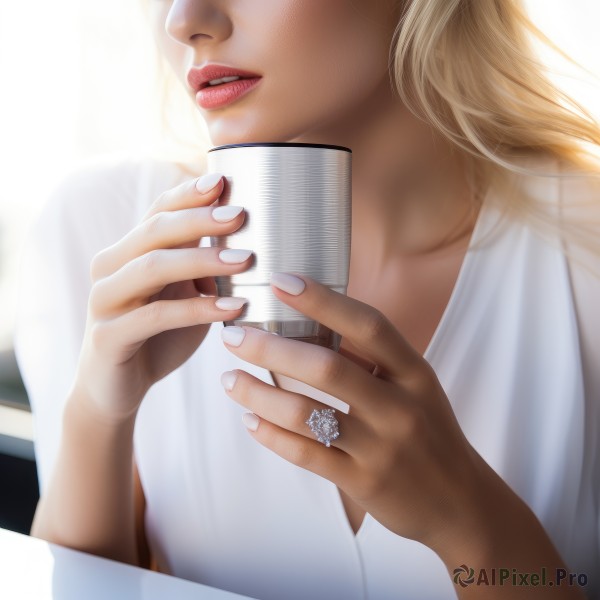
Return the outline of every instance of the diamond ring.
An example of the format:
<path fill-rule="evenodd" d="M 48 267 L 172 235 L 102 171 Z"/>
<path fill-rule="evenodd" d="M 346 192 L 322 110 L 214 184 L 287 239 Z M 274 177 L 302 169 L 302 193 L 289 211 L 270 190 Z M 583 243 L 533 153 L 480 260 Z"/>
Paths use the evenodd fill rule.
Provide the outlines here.
<path fill-rule="evenodd" d="M 339 437 L 338 422 L 334 415 L 335 409 L 329 408 L 319 410 L 314 409 L 310 417 L 306 422 L 319 441 L 329 447 L 331 442 Z"/>

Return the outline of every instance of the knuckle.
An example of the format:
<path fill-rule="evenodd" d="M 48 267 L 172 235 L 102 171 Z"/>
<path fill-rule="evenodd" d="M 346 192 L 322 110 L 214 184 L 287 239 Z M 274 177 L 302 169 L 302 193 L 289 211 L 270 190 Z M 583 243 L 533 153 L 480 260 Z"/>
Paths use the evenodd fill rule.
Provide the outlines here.
<path fill-rule="evenodd" d="M 142 276 L 146 277 L 146 276 L 155 274 L 156 271 L 161 261 L 162 253 L 158 250 L 153 250 L 143 255 L 138 259 L 139 267 L 142 272 Z"/>
<path fill-rule="evenodd" d="M 345 363 L 343 358 L 336 353 L 327 351 L 325 352 L 320 352 L 320 356 L 317 357 L 315 371 L 316 379 L 323 383 L 342 380 L 345 370 Z"/>
<path fill-rule="evenodd" d="M 111 337 L 109 333 L 110 328 L 106 322 L 96 321 L 90 327 L 89 335 L 92 347 L 97 351 L 101 350 L 106 346 L 108 341 Z"/>
<path fill-rule="evenodd" d="M 427 417 L 424 410 L 415 403 L 412 406 L 406 407 L 399 411 L 398 419 L 395 420 L 398 425 L 398 440 L 403 444 L 412 445 L 416 441 L 421 441 L 425 439 L 427 428 Z"/>
<path fill-rule="evenodd" d="M 106 275 L 106 258 L 107 254 L 105 249 L 95 254 L 90 262 L 89 270 L 91 281 L 94 282 Z"/>
<path fill-rule="evenodd" d="M 110 293 L 109 282 L 109 278 L 102 278 L 94 283 L 91 288 L 88 298 L 88 309 L 92 317 L 98 319 L 109 314 L 111 311 L 110 301 L 114 295 Z"/>
<path fill-rule="evenodd" d="M 151 216 L 143 222 L 143 232 L 145 236 L 153 237 L 157 235 L 163 228 L 166 218 L 167 213 L 163 212 L 156 212 Z"/>
<path fill-rule="evenodd" d="M 428 398 L 434 391 L 434 382 L 438 380 L 430 365 L 424 361 L 416 361 L 411 367 L 410 375 L 406 375 L 403 379 L 403 387 L 413 398 Z"/>
<path fill-rule="evenodd" d="M 164 319 L 166 310 L 166 306 L 164 301 L 157 300 L 148 304 L 141 308 L 138 314 L 143 320 L 149 323 L 160 323 Z"/>
<path fill-rule="evenodd" d="M 364 318 L 363 316 L 363 321 L 360 326 L 360 338 L 369 341 L 375 341 L 381 337 L 387 330 L 389 326 L 389 322 L 386 316 L 380 311 L 376 309 L 368 312 Z"/>
<path fill-rule="evenodd" d="M 96 316 L 100 313 L 99 298 L 100 294 L 99 290 L 100 284 L 96 282 L 92 287 L 89 294 L 88 301 L 88 308 L 92 316 Z"/>
<path fill-rule="evenodd" d="M 155 199 L 150 208 L 150 214 L 154 214 L 159 213 L 165 209 L 169 205 L 171 194 L 171 190 L 165 190 Z"/>

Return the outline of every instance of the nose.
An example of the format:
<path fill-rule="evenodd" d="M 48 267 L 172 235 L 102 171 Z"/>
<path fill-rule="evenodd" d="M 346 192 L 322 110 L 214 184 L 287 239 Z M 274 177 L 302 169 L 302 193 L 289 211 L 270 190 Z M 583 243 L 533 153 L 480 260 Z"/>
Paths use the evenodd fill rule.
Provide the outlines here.
<path fill-rule="evenodd" d="M 231 33 L 231 23 L 224 9 L 225 2 L 210 0 L 173 0 L 166 19 L 165 28 L 168 35 L 178 42 L 192 46 L 202 41 L 226 39 Z"/>

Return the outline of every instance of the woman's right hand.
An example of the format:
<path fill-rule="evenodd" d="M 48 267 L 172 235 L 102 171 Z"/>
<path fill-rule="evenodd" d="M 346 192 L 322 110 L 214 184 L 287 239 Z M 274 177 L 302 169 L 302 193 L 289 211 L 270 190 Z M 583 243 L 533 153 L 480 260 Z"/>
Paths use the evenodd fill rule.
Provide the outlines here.
<path fill-rule="evenodd" d="M 244 219 L 243 209 L 233 219 L 221 222 L 214 219 L 231 217 L 233 207 L 209 206 L 220 197 L 224 183 L 219 174 L 209 174 L 166 191 L 155 201 L 141 222 L 118 242 L 98 253 L 91 262 L 92 287 L 89 298 L 86 327 L 74 386 L 81 391 L 98 416 L 112 421 L 130 418 L 135 414 L 149 388 L 182 364 L 193 354 L 205 337 L 212 322 L 230 320 L 240 315 L 243 305 L 241 298 L 237 309 L 230 309 L 234 299 L 224 300 L 225 310 L 215 305 L 218 298 L 199 294 L 217 294 L 213 276 L 241 273 L 251 265 L 251 251 L 227 250 L 220 254 L 219 248 L 198 247 L 200 237 L 230 234 L 240 227 Z"/>

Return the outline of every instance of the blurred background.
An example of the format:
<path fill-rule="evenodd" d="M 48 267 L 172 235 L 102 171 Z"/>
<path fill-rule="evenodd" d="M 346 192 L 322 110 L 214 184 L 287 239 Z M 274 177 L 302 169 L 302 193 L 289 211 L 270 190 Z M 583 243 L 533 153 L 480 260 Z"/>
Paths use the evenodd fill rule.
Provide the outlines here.
<path fill-rule="evenodd" d="M 161 64 L 138 0 L 103 0 L 99 2 L 29 0 L 25 2 L 0 2 L 0 79 L 3 91 L 0 95 L 0 246 L 0 527 L 28 533 L 38 494 L 32 442 L 31 416 L 11 345 L 17 301 L 16 287 L 22 239 L 52 189 L 66 174 L 85 163 L 107 155 L 152 155 L 186 159 L 190 141 L 205 147 L 210 143 L 198 114 L 189 102 L 189 110 L 172 110 L 166 124 L 160 117 L 162 102 L 177 106 L 178 83 L 168 76 Z M 548 37 L 590 73 L 576 69 L 557 54 L 541 48 L 540 53 L 558 84 L 600 119 L 600 37 L 596 31 L 600 16 L 599 0 L 525 0 L 534 22 Z"/>

